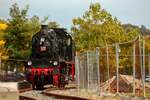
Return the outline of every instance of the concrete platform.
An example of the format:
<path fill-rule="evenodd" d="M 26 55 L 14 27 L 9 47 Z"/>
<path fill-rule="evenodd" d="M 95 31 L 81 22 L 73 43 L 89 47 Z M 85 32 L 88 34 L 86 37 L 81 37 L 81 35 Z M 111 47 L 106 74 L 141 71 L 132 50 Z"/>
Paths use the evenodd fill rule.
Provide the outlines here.
<path fill-rule="evenodd" d="M 5 84 L 9 86 L 5 86 L 3 83 L 2 85 L 6 87 L 2 87 L 0 84 L 0 100 L 19 100 L 19 95 L 18 91 L 14 88 L 12 87 L 11 89 L 11 86 L 13 86 L 11 83 L 11 85 L 7 83 L 8 84 Z"/>
<path fill-rule="evenodd" d="M 18 91 L 18 82 L 0 82 L 0 87 L 0 92 L 3 92 L 3 90 L 1 90 L 2 88 L 6 88 L 4 90 L 6 90 L 14 92 Z"/>
<path fill-rule="evenodd" d="M 0 82 L 0 100 L 19 100 L 19 92 L 20 86 L 22 88 L 23 87 L 22 84 L 24 85 L 24 82 Z"/>

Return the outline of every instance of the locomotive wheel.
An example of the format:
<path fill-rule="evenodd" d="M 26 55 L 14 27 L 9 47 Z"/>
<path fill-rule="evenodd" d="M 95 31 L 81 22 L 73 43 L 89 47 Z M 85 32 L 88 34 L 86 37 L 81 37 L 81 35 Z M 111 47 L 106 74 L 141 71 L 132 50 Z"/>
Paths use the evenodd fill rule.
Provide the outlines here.
<path fill-rule="evenodd" d="M 36 90 L 40 90 L 41 89 L 39 84 L 36 84 Z"/>
<path fill-rule="evenodd" d="M 59 84 L 59 86 L 57 86 L 61 89 L 64 89 L 65 88 L 65 84 L 61 84 L 63 83 Z"/>
<path fill-rule="evenodd" d="M 32 83 L 32 88 L 35 89 L 35 85 L 36 84 Z"/>
<path fill-rule="evenodd" d="M 39 87 L 40 90 L 43 90 L 44 89 L 44 85 L 42 83 Z"/>
<path fill-rule="evenodd" d="M 64 89 L 66 84 L 65 80 L 65 76 L 62 74 L 61 73 L 59 80 L 60 81 L 59 84 L 59 88 Z"/>
<path fill-rule="evenodd" d="M 36 90 L 43 90 L 44 89 L 44 85 L 42 83 L 38 82 L 34 85 L 36 86 Z"/>

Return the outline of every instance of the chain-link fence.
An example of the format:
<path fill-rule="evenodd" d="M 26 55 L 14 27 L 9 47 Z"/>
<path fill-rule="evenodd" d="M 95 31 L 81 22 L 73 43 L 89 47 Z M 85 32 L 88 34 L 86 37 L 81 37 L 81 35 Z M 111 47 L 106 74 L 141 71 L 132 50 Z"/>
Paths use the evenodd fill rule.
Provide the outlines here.
<path fill-rule="evenodd" d="M 139 37 L 132 41 L 124 43 L 118 43 L 111 45 L 107 45 L 103 47 L 99 47 L 92 51 L 87 51 L 83 53 L 78 54 L 76 57 L 76 75 L 77 79 L 78 89 L 87 89 L 88 91 L 92 91 L 93 93 L 102 94 L 108 94 L 106 93 L 113 94 L 117 94 L 129 96 L 137 96 L 150 97 L 150 46 L 148 41 L 147 38 L 141 37 L 143 38 Z"/>

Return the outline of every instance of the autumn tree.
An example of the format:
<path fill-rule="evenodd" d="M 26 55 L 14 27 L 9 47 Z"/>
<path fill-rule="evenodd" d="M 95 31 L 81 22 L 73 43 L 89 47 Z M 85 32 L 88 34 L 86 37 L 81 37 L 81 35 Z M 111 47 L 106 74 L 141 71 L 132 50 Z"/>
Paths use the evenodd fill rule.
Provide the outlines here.
<path fill-rule="evenodd" d="M 7 59 L 8 57 L 6 48 L 4 47 L 5 43 L 5 40 L 3 38 L 4 32 L 3 31 L 7 28 L 7 24 L 4 24 L 3 22 L 1 23 L 0 24 L 0 37 L 1 35 L 0 42 L 0 59 Z"/>
<path fill-rule="evenodd" d="M 78 17 L 73 19 L 73 25 L 71 29 L 76 43 L 76 47 L 78 52 L 89 50 L 92 50 L 98 47 L 109 45 L 117 43 L 121 43 L 133 40 L 138 36 L 138 29 L 134 28 L 130 28 L 129 30 L 125 29 L 117 19 L 118 18 L 114 17 L 108 12 L 104 9 L 102 9 L 101 5 L 98 3 L 93 3 L 95 4 L 91 4 L 88 10 L 84 13 L 82 17 Z M 110 60 L 110 66 L 111 74 L 114 70 L 115 72 L 115 47 L 111 48 L 109 48 L 109 53 L 111 53 Z M 104 76 L 107 68 L 105 66 L 107 62 L 105 61 L 106 57 L 102 56 L 102 59 L 100 63 L 101 73 L 102 75 L 100 76 Z M 127 44 L 122 47 L 122 49 L 121 53 L 124 55 L 129 54 L 130 50 L 131 51 L 132 47 L 128 48 L 130 46 Z M 120 58 L 120 65 L 124 67 L 128 62 L 128 59 L 124 59 Z M 102 55 L 106 55 L 106 48 L 100 50 Z M 100 78 L 104 81 L 103 77 Z M 129 50 L 127 49 L 131 49 Z"/>
<path fill-rule="evenodd" d="M 94 48 L 100 46 L 104 46 L 107 44 L 111 44 L 119 42 L 124 42 L 130 40 L 128 39 L 133 39 L 137 34 L 137 33 L 133 31 L 132 34 L 126 32 L 123 27 L 122 27 L 120 22 L 118 21 L 116 17 L 114 17 L 108 12 L 104 9 L 102 9 L 99 3 L 95 3 L 90 5 L 89 10 L 88 10 L 84 13 L 82 17 L 80 17 L 73 19 L 73 25 L 72 29 L 71 29 L 74 34 L 74 37 L 76 42 L 76 46 L 78 51 L 82 50 L 83 48 L 85 49 L 89 49 Z"/>
<path fill-rule="evenodd" d="M 3 67 L 1 66 L 2 64 L 1 65 L 3 59 L 4 60 L 8 59 L 8 57 L 9 57 L 7 53 L 8 53 L 6 48 L 4 47 L 5 43 L 5 39 L 4 41 L 3 38 L 4 32 L 3 31 L 7 28 L 7 24 L 4 23 L 0 21 L 1 22 L 0 25 L 0 69 Z"/>
<path fill-rule="evenodd" d="M 3 39 L 5 32 L 4 32 L 8 25 L 7 26 L 7 21 L 3 19 L 0 19 L 0 40 L 4 40 Z"/>

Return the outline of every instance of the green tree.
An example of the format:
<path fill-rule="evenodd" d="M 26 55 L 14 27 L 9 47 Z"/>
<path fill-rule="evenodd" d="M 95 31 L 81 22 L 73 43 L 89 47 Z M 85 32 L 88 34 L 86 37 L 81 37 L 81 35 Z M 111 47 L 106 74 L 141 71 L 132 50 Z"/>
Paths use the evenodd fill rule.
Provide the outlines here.
<path fill-rule="evenodd" d="M 58 28 L 60 26 L 57 22 L 53 21 L 51 22 L 49 22 L 48 25 L 49 28 Z"/>
<path fill-rule="evenodd" d="M 30 39 L 27 34 L 29 33 L 31 29 L 28 27 L 29 23 L 29 19 L 27 17 L 27 13 L 29 8 L 28 4 L 25 8 L 21 9 L 19 9 L 18 5 L 15 2 L 15 5 L 14 3 L 10 9 L 10 19 L 8 21 L 8 26 L 6 30 L 7 34 L 6 33 L 4 37 L 6 42 L 6 44 L 5 45 L 8 50 L 10 58 L 24 58 L 28 56 L 29 54 L 29 40 L 27 39 Z"/>
<path fill-rule="evenodd" d="M 28 27 L 29 31 L 27 34 L 27 37 L 30 37 L 26 39 L 28 39 L 30 46 L 31 48 L 31 44 L 32 36 L 37 33 L 40 29 L 40 22 L 41 24 L 39 17 L 37 16 L 33 16 L 33 17 L 29 19 L 28 23 Z"/>
<path fill-rule="evenodd" d="M 119 42 L 124 42 L 130 40 L 128 39 L 132 39 L 138 34 L 134 31 L 127 32 L 130 33 L 128 34 L 126 34 L 126 32 L 123 27 L 122 27 L 120 22 L 118 21 L 116 17 L 112 17 L 112 15 L 105 10 L 101 8 L 100 4 L 98 3 L 94 3 L 96 4 L 91 4 L 88 11 L 85 12 L 82 17 L 80 17 L 73 19 L 73 26 L 71 29 L 74 34 L 74 36 L 76 43 L 77 51 L 80 51 L 84 49 L 92 49 L 98 46 L 103 46 L 107 44 L 111 44 Z M 133 35 L 131 37 L 127 36 L 129 35 Z M 134 34 L 130 34 L 131 33 L 136 33 Z"/>

